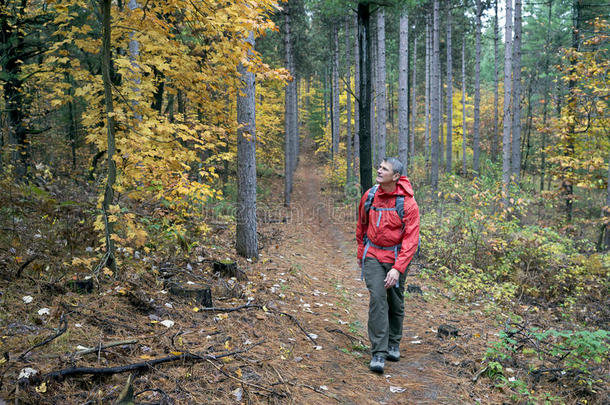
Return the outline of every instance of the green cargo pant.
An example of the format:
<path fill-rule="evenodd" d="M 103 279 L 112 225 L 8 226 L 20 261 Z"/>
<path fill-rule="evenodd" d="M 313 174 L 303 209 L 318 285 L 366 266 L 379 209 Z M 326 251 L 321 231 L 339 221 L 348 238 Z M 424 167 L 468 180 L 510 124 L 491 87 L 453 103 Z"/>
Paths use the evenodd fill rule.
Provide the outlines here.
<path fill-rule="evenodd" d="M 385 289 L 384 282 L 386 275 L 391 269 L 393 264 L 389 263 L 380 263 L 376 258 L 366 257 L 364 263 L 363 271 L 366 284 L 370 294 L 369 308 L 368 329 L 372 355 L 380 355 L 385 358 L 387 355 L 389 346 L 398 346 L 402 336 L 402 329 L 404 314 L 404 286 L 406 275 L 406 270 L 399 278 L 399 288 L 393 287 Z"/>

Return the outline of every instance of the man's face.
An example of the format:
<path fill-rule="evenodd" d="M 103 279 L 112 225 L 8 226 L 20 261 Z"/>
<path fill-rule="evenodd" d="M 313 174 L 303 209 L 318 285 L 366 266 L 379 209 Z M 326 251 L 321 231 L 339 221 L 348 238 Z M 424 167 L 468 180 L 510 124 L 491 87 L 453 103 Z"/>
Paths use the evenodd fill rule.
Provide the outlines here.
<path fill-rule="evenodd" d="M 398 180 L 400 176 L 398 173 L 394 173 L 392 165 L 386 161 L 382 161 L 378 167 L 377 172 L 376 183 L 380 184 L 390 184 Z"/>

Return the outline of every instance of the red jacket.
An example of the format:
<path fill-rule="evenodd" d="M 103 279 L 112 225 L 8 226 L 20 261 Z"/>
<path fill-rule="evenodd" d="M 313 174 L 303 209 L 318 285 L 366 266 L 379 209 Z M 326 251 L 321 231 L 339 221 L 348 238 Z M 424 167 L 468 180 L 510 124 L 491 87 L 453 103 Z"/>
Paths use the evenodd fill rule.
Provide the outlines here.
<path fill-rule="evenodd" d="M 390 193 L 385 192 L 380 186 L 376 192 L 371 206 L 382 208 L 394 208 L 397 195 L 404 195 L 404 215 L 401 223 L 400 217 L 396 211 L 376 211 L 371 208 L 366 216 L 365 205 L 369 190 L 365 192 L 360 201 L 356 234 L 358 246 L 357 255 L 360 264 L 364 250 L 364 236 L 366 235 L 371 242 L 379 246 L 388 247 L 401 244 L 401 249 L 395 262 L 395 251 L 380 249 L 370 246 L 365 257 L 372 257 L 383 263 L 394 263 L 393 267 L 403 274 L 417 250 L 419 238 L 419 226 L 420 226 L 418 205 L 413 197 L 413 190 L 409 181 L 405 176 L 401 176 L 394 191 Z M 379 215 L 382 215 L 378 226 L 376 227 Z M 402 227 L 404 222 L 404 231 Z"/>

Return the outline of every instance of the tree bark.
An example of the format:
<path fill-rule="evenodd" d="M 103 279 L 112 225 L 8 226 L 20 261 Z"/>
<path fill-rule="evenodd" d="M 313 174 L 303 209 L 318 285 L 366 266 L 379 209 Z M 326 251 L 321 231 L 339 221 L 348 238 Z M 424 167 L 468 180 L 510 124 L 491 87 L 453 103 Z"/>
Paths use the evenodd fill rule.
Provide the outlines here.
<path fill-rule="evenodd" d="M 354 152 L 353 160 L 354 176 L 356 176 L 358 172 L 358 168 L 360 145 L 359 129 L 360 127 L 360 72 L 359 47 L 358 24 L 358 15 L 356 14 L 353 24 L 354 24 L 355 37 L 354 44 L 354 92 L 355 96 L 354 105 L 354 147 L 353 154 Z"/>
<path fill-rule="evenodd" d="M 476 8 L 476 23 L 475 46 L 475 82 L 474 105 L 474 117 L 473 140 L 473 169 L 475 177 L 479 176 L 480 167 L 479 166 L 480 142 L 480 66 L 481 44 L 481 21 L 482 7 L 481 0 L 475 0 Z"/>
<path fill-rule="evenodd" d="M 453 120 L 453 69 L 452 62 L 453 64 L 452 55 L 452 25 L 451 4 L 447 2 L 447 41 L 446 45 L 447 49 L 447 131 L 446 154 L 446 165 L 445 169 L 447 173 L 452 173 L 452 138 L 453 126 L 452 128 Z"/>
<path fill-rule="evenodd" d="M 546 166 L 546 145 L 547 131 L 548 107 L 550 102 L 551 92 L 550 88 L 551 84 L 549 77 L 550 55 L 551 33 L 552 7 L 553 1 L 550 0 L 548 4 L 547 26 L 544 69 L 545 81 L 543 112 L 543 125 L 544 131 L 542 131 L 541 148 L 540 179 L 540 191 L 544 191 L 544 185 Z"/>
<path fill-rule="evenodd" d="M 332 137 L 333 161 L 336 163 L 339 151 L 340 131 L 340 116 L 339 93 L 339 53 L 338 30 L 338 24 L 334 22 L 332 30 L 333 51 L 332 64 Z"/>
<path fill-rule="evenodd" d="M 462 171 L 464 176 L 468 175 L 467 174 L 467 165 L 466 144 L 467 146 L 466 137 L 467 130 L 466 119 L 466 103 L 465 98 L 466 94 L 465 53 L 465 40 L 466 39 L 462 38 L 462 97 L 462 156 Z"/>
<path fill-rule="evenodd" d="M 412 93 L 411 114 L 412 114 L 410 123 L 411 127 L 410 134 L 410 139 L 409 154 L 412 161 L 412 158 L 415 154 L 415 133 L 417 110 L 416 106 L 417 86 L 417 37 L 418 36 L 414 35 L 413 45 L 412 72 L 412 83 L 411 87 Z M 413 33 L 417 32 L 415 29 Z"/>
<path fill-rule="evenodd" d="M 378 146 L 378 141 L 377 137 L 378 133 L 378 121 L 379 117 L 378 113 L 379 109 L 378 96 L 378 91 L 377 87 L 378 83 L 377 78 L 378 72 L 377 68 L 378 54 L 377 18 L 372 18 L 370 23 L 371 49 L 370 59 L 371 65 L 371 107 L 370 111 L 371 131 L 371 141 L 372 163 L 374 167 L 378 167 L 378 159 L 377 154 Z"/>
<path fill-rule="evenodd" d="M 371 139 L 371 123 L 370 119 L 371 101 L 371 63 L 370 59 L 371 45 L 371 39 L 369 34 L 370 22 L 370 16 L 369 3 L 362 2 L 358 4 L 358 40 L 359 46 L 360 86 L 359 115 L 360 119 L 359 126 L 360 150 L 360 182 L 362 190 L 368 190 L 372 185 Z"/>
<path fill-rule="evenodd" d="M 568 96 L 567 105 L 568 127 L 564 148 L 565 157 L 570 160 L 574 157 L 576 135 L 575 130 L 575 122 L 577 118 L 576 106 L 577 100 L 577 95 L 575 94 L 576 80 L 574 77 L 575 66 L 577 62 L 573 56 L 570 60 L 570 79 L 568 83 Z M 572 219 L 573 191 L 572 167 L 567 167 L 563 169 L 562 180 L 562 187 L 566 203 L 565 207 L 566 211 L 566 218 L 569 223 Z M 581 0 L 573 0 L 573 8 L 572 17 L 573 21 L 572 36 L 572 48 L 573 52 L 577 52 L 579 48 L 580 20 Z"/>
<path fill-rule="evenodd" d="M 108 212 L 114 197 L 114 186 L 116 179 L 116 165 L 114 161 L 115 145 L 115 128 L 112 89 L 110 77 L 111 53 L 111 0 L 101 0 L 102 25 L 103 29 L 102 38 L 102 77 L 103 79 L 107 134 L 107 162 L 108 170 L 102 207 L 105 225 L 106 253 L 99 266 L 100 269 L 107 265 L 112 271 L 116 272 L 115 248 L 112 236 L 114 233 L 114 223 L 109 220 Z"/>
<path fill-rule="evenodd" d="M 511 153 L 511 126 L 512 122 L 511 105 L 511 82 L 512 52 L 512 26 L 513 22 L 512 11 L 512 0 L 507 0 L 506 5 L 505 40 L 504 80 L 503 135 L 503 196 L 506 204 L 508 197 L 510 178 L 510 171 L 511 165 L 510 161 Z"/>
<path fill-rule="evenodd" d="M 438 187 L 439 151 L 439 138 L 440 114 L 440 89 L 439 85 L 440 79 L 440 62 L 439 39 L 439 0 L 434 0 L 433 7 L 433 45 L 432 64 L 431 97 L 432 117 L 431 122 L 432 154 L 431 158 L 432 162 L 431 169 L 431 185 L 433 190 L 436 191 Z"/>
<path fill-rule="evenodd" d="M 294 136 L 292 132 L 294 127 L 291 121 L 293 117 L 292 110 L 292 105 L 294 104 L 292 87 L 294 80 L 285 85 L 285 121 L 284 168 L 284 204 L 286 207 L 290 206 L 293 180 L 292 178 L 293 170 L 292 153 L 293 147 L 292 145 Z M 288 71 L 292 73 L 293 58 L 292 53 L 292 40 L 290 7 L 289 2 L 286 6 L 284 17 L 284 34 L 285 66 Z M 325 116 L 326 114 L 326 98 L 324 98 L 325 106 Z"/>
<path fill-rule="evenodd" d="M 426 43 L 425 48 L 426 52 L 425 59 L 425 133 L 424 137 L 425 147 L 425 157 L 426 173 L 429 167 L 430 147 L 430 77 L 431 45 L 429 17 L 426 17 Z M 429 173 L 426 174 L 428 177 Z"/>
<path fill-rule="evenodd" d="M 408 108 L 408 64 L 409 62 L 408 47 L 409 18 L 404 8 L 400 16 L 399 27 L 399 75 L 398 102 L 399 106 L 398 123 L 398 157 L 405 167 L 408 167 L 409 126 L 408 117 L 409 113 Z"/>
<path fill-rule="evenodd" d="M 492 161 L 496 162 L 498 159 L 499 134 L 498 121 L 498 110 L 499 88 L 499 80 L 498 57 L 499 30 L 498 27 L 498 0 L 494 0 L 494 76 L 494 100 L 493 137 L 491 151 L 492 149 Z"/>
<path fill-rule="evenodd" d="M 513 75 L 512 102 L 513 115 L 512 130 L 512 145 L 511 168 L 511 174 L 515 182 L 519 183 L 521 158 L 520 150 L 521 144 L 521 105 L 520 101 L 521 95 L 521 85 L 520 81 L 521 63 L 521 0 L 515 0 L 514 19 L 514 33 L 512 71 Z"/>
<path fill-rule="evenodd" d="M 241 77 L 241 88 L 237 96 L 237 121 L 238 125 L 237 136 L 237 164 L 238 190 L 236 224 L 236 249 L 238 254 L 244 257 L 258 258 L 258 246 L 256 213 L 257 193 L 256 186 L 257 182 L 256 173 L 256 135 L 255 112 L 255 80 L 254 73 L 248 70 L 241 62 L 237 69 Z M 251 31 L 246 40 L 254 50 L 254 35 Z M 248 51 L 249 56 L 252 51 Z"/>
<path fill-rule="evenodd" d="M 345 26 L 345 50 L 346 54 L 345 63 L 345 73 L 346 99 L 347 121 L 346 159 L 346 184 L 350 184 L 352 172 L 352 136 L 351 123 L 352 119 L 351 92 L 351 66 L 350 41 L 350 24 L 349 19 L 346 19 Z"/>

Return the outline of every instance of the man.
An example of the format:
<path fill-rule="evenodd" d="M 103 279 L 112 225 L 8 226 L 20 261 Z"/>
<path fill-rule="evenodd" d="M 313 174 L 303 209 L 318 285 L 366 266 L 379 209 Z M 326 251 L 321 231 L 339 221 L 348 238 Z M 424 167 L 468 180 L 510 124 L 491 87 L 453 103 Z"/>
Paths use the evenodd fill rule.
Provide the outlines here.
<path fill-rule="evenodd" d="M 370 296 L 369 309 L 368 332 L 371 345 L 372 357 L 370 368 L 373 372 L 384 373 L 385 359 L 397 362 L 400 358 L 399 344 L 402 336 L 402 327 L 404 315 L 404 285 L 407 268 L 417 250 L 419 239 L 419 208 L 413 196 L 413 189 L 408 179 L 402 175 L 403 165 L 397 158 L 384 158 L 377 171 L 376 185 L 363 194 L 359 206 L 359 216 L 356 233 L 358 246 L 357 255 Z"/>

